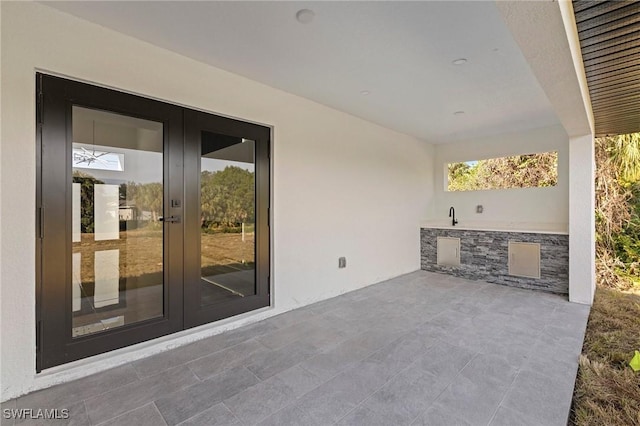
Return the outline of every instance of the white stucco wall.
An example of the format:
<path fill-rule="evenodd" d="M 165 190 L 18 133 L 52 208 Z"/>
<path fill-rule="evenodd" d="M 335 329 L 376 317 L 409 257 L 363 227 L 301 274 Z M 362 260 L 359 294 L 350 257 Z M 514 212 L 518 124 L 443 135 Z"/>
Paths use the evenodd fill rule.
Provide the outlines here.
<path fill-rule="evenodd" d="M 81 376 L 203 336 L 419 269 L 419 220 L 425 217 L 432 194 L 433 147 L 423 142 L 326 107 L 206 65 L 34 3 L 1 2 L 2 92 L 0 187 L 2 192 L 0 266 L 2 312 L 1 347 L 1 397 L 2 401 L 34 389 Z M 35 70 L 44 70 L 179 104 L 273 126 L 273 257 L 272 280 L 275 308 L 234 320 L 199 328 L 199 334 L 188 332 L 53 369 L 36 377 L 35 370 L 35 120 Z M 339 270 L 336 258 L 347 256 L 348 268 Z"/>
<path fill-rule="evenodd" d="M 570 258 L 569 273 L 570 280 L 569 293 L 569 300 L 573 302 L 591 305 L 595 294 L 596 282 L 595 257 L 595 154 L 594 139 L 591 134 L 579 137 L 572 137 L 569 144 L 570 148 L 570 229 L 569 254 Z"/>
<path fill-rule="evenodd" d="M 2 207 L 3 203 L 2 198 L 2 174 L 0 171 L 0 309 L 2 309 L 2 275 L 1 271 L 2 251 L 2 243 L 1 245 L 2 237 Z M 2 107 L 3 103 L 2 92 L 2 86 L 0 83 L 0 142 L 2 141 L 1 134 L 2 136 Z M 2 68 L 2 32 L 0 29 L 0 78 L 1 80 Z M 1 353 L 2 344 L 0 339 L 0 373 L 2 370 L 2 365 L 3 365 Z M 0 165 L 2 164 L 2 143 L 0 143 Z M 2 315 L 0 310 L 0 333 L 2 330 Z M 0 6 L 0 26 L 2 21 L 2 9 Z M 2 388 L 1 381 L 1 375 L 0 378 L 0 389 Z M 0 401 L 2 399 L 0 393 Z"/>
<path fill-rule="evenodd" d="M 460 225 L 466 221 L 477 222 L 510 222 L 544 224 L 559 224 L 568 230 L 569 212 L 569 143 L 567 135 L 561 125 L 524 132 L 505 134 L 451 144 L 435 145 L 434 177 L 435 193 L 428 219 L 433 220 L 447 219 L 450 206 L 454 206 Z M 555 187 L 473 191 L 446 191 L 446 164 L 451 163 L 546 151 L 558 151 L 558 183 Z M 476 205 L 483 205 L 483 214 L 476 214 Z"/>

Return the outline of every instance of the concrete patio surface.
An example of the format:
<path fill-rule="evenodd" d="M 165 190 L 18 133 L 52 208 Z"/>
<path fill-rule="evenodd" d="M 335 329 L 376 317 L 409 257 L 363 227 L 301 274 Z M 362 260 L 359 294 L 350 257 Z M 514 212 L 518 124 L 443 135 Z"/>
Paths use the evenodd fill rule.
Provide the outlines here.
<path fill-rule="evenodd" d="M 15 424 L 132 425 L 363 425 L 565 425 L 568 418 L 579 357 L 590 306 L 569 303 L 565 297 L 418 271 L 305 307 L 69 383 L 32 393 L 2 404 L 2 408 L 68 408 L 70 419 L 53 421 L 14 420 Z M 14 421 L 2 418 L 2 425 L 12 425 Z"/>

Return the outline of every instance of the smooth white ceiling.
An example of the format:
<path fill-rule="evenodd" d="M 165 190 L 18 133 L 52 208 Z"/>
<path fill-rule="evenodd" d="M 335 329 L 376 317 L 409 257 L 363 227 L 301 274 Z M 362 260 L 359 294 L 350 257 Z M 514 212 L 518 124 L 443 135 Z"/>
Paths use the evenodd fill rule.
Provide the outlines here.
<path fill-rule="evenodd" d="M 48 2 L 47 5 L 181 54 L 363 118 L 432 143 L 441 143 L 559 124 L 558 118 L 501 18 L 494 2 L 232 2 L 91 2 Z M 314 10 L 315 18 L 310 24 L 300 24 L 295 18 L 296 12 L 303 8 Z M 469 59 L 465 65 L 457 66 L 451 62 L 459 57 Z M 365 90 L 371 92 L 367 97 L 360 93 Z M 457 111 L 465 111 L 464 115 L 453 115 Z"/>

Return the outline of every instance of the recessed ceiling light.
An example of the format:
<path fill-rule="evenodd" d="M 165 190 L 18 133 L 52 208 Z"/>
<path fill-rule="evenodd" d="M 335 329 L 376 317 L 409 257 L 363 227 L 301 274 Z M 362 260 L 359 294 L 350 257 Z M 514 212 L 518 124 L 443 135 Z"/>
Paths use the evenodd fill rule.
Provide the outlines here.
<path fill-rule="evenodd" d="M 362 90 L 360 93 L 361 95 L 366 96 L 370 94 L 370 91 L 366 90 Z"/>
<path fill-rule="evenodd" d="M 454 115 L 459 116 L 463 115 L 466 113 L 463 111 L 457 111 L 453 113 Z"/>
<path fill-rule="evenodd" d="M 452 60 L 452 64 L 457 65 L 462 65 L 466 63 L 467 61 L 467 59 L 465 58 L 460 58 L 453 61 Z"/>
<path fill-rule="evenodd" d="M 301 9 L 296 13 L 296 17 L 297 21 L 301 23 L 306 24 L 311 23 L 314 18 L 315 14 L 312 10 L 308 9 Z"/>

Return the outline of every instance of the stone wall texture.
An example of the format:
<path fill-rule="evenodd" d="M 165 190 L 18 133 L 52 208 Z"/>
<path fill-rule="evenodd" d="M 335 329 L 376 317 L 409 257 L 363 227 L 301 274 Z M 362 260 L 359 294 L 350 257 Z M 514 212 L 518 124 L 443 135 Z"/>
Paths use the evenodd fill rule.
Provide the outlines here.
<path fill-rule="evenodd" d="M 569 282 L 569 235 L 492 231 L 421 228 L 421 269 L 428 271 L 448 274 L 466 278 L 515 287 L 540 290 L 562 294 L 568 294 Z M 516 242 L 540 243 L 540 255 L 541 275 L 540 279 L 512 276 L 508 274 L 508 244 L 510 240 Z M 460 266 L 445 266 L 437 265 L 437 237 L 445 237 L 460 238 Z"/>

